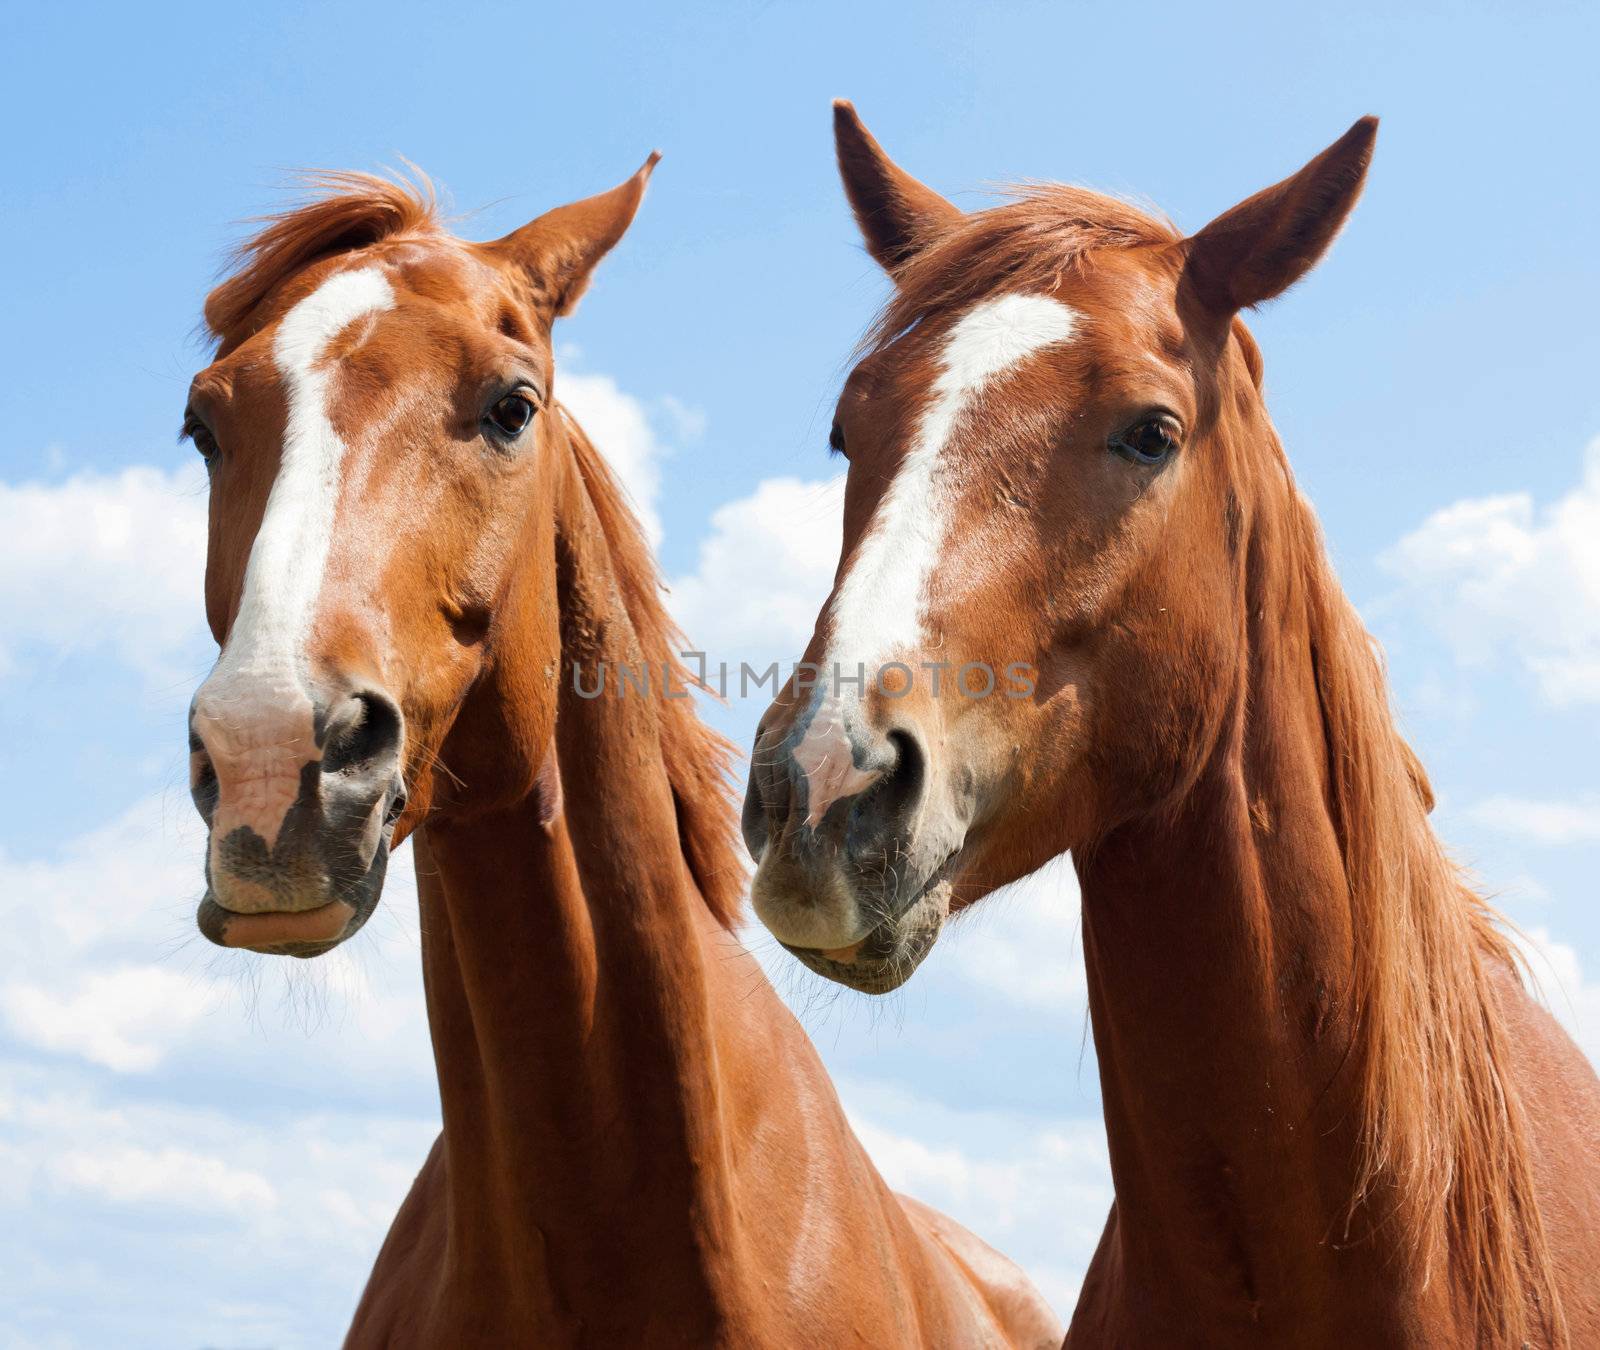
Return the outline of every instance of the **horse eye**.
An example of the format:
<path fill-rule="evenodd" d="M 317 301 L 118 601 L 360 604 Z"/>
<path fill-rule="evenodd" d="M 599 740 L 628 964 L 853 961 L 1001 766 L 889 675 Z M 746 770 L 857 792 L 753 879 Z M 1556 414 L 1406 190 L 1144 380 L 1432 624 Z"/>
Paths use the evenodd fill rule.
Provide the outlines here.
<path fill-rule="evenodd" d="M 501 435 L 514 439 L 522 433 L 533 419 L 536 410 L 532 401 L 526 394 L 512 393 L 501 398 L 488 411 L 486 419 Z"/>
<path fill-rule="evenodd" d="M 839 423 L 835 421 L 832 426 L 828 440 L 831 453 L 842 455 L 846 455 L 846 445 L 843 430 Z"/>
<path fill-rule="evenodd" d="M 1113 451 L 1138 464 L 1150 466 L 1162 463 L 1179 448 L 1179 432 L 1176 422 L 1170 417 L 1162 416 L 1142 420 L 1113 439 L 1111 445 Z"/>
<path fill-rule="evenodd" d="M 212 432 L 197 416 L 191 414 L 186 417 L 180 433 L 180 437 L 189 439 L 208 467 L 219 453 L 219 446 Z"/>

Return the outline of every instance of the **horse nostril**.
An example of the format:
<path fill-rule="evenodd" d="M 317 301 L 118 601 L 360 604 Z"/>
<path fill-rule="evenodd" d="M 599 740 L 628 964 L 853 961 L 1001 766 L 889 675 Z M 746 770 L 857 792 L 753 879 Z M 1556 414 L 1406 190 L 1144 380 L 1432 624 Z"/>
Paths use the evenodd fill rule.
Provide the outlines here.
<path fill-rule="evenodd" d="M 205 822 L 209 825 L 216 809 L 220 790 L 216 767 L 210 755 L 201 744 L 198 736 L 191 736 L 190 777 L 190 787 L 191 797 Z"/>
<path fill-rule="evenodd" d="M 759 861 L 766 846 L 772 825 L 780 825 L 790 808 L 792 789 L 788 768 L 782 749 L 782 737 L 770 734 L 764 718 L 758 728 L 751 755 L 751 769 L 741 814 L 741 829 L 747 848 L 753 859 Z"/>
<path fill-rule="evenodd" d="M 402 738 L 403 722 L 399 709 L 387 696 L 375 691 L 366 691 L 349 697 L 331 718 L 323 752 L 323 772 L 328 775 L 361 771 L 394 759 L 398 754 Z"/>
<path fill-rule="evenodd" d="M 887 774 L 890 779 L 907 773 L 920 780 L 924 764 L 924 756 L 921 744 L 913 732 L 905 729 L 893 729 L 886 735 L 895 753 L 895 759 Z"/>
<path fill-rule="evenodd" d="M 920 802 L 927 774 L 925 750 L 914 732 L 901 728 L 886 733 L 889 750 L 880 778 L 858 796 L 850 812 L 847 839 L 852 852 L 880 852 L 887 847 L 888 841 L 900 835 Z"/>
<path fill-rule="evenodd" d="M 926 773 L 926 758 L 921 743 L 912 732 L 898 728 L 887 735 L 894 752 L 894 760 L 878 786 L 881 793 L 897 799 L 896 806 L 908 809 L 914 806 L 919 796 Z"/>

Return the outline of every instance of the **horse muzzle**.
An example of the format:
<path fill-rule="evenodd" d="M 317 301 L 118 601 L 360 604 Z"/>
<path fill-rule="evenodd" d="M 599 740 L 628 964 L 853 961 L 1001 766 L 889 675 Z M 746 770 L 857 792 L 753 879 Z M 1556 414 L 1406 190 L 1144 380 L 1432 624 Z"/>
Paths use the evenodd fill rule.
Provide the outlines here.
<path fill-rule="evenodd" d="M 830 710 L 819 702 L 809 720 L 758 732 L 743 820 L 746 842 L 758 863 L 751 892 L 756 915 L 787 950 L 814 972 L 864 992 L 885 993 L 905 982 L 934 945 L 950 906 L 949 865 L 965 834 L 965 824 L 936 783 L 927 743 L 910 720 L 881 731 L 844 717 L 817 729 Z"/>
<path fill-rule="evenodd" d="M 325 952 L 360 929 L 380 898 L 393 831 L 406 802 L 401 769 L 405 722 L 395 700 L 374 687 L 331 695 L 305 691 L 297 683 L 270 690 L 202 687 L 191 712 L 191 793 L 209 832 L 205 872 L 207 889 L 196 916 L 201 933 L 218 945 L 307 958 Z"/>

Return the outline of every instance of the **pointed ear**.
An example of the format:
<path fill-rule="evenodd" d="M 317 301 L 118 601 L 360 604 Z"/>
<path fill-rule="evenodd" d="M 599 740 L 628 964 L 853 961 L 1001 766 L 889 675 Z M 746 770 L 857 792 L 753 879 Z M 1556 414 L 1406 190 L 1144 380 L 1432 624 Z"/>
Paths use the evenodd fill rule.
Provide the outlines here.
<path fill-rule="evenodd" d="M 570 313 L 585 290 L 596 265 L 622 237 L 633 220 L 660 154 L 653 151 L 641 168 L 624 183 L 604 193 L 554 209 L 508 235 L 486 246 L 488 250 L 512 261 L 525 270 L 539 297 L 538 303 L 554 318 Z"/>
<path fill-rule="evenodd" d="M 1379 125 L 1375 117 L 1363 117 L 1346 134 L 1292 176 L 1260 192 L 1218 217 L 1186 242 L 1185 284 L 1204 306 L 1223 318 L 1276 296 L 1303 277 L 1327 250 L 1361 193 Z"/>
<path fill-rule="evenodd" d="M 870 253 L 891 275 L 932 239 L 963 216 L 958 207 L 897 167 L 863 125 L 850 102 L 841 99 L 834 102 L 834 127 L 838 163 L 845 190 Z"/>

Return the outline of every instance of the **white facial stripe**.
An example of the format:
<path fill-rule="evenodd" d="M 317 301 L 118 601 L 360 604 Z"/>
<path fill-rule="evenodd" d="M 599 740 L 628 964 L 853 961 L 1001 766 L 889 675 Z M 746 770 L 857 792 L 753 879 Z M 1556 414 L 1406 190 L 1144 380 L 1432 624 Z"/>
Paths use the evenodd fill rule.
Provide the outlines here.
<path fill-rule="evenodd" d="M 808 781 L 808 823 L 815 825 L 833 802 L 860 786 L 847 730 L 848 706 L 860 697 L 853 683 L 834 690 L 834 671 L 853 681 L 862 667 L 869 689 L 883 664 L 896 656 L 915 652 L 925 645 L 925 608 L 929 581 L 944 542 L 951 502 L 942 456 L 965 411 L 979 393 L 1044 348 L 1070 340 L 1078 317 L 1070 307 L 1042 295 L 1009 294 L 978 304 L 955 324 L 946 340 L 932 394 L 901 467 L 880 504 L 832 605 L 829 647 L 819 685 L 822 691 L 795 757 Z"/>
<path fill-rule="evenodd" d="M 829 656 L 853 671 L 856 662 L 865 662 L 869 674 L 892 653 L 916 650 L 923 643 L 925 590 L 945 536 L 950 501 L 940 459 L 966 408 L 989 383 L 1010 372 L 1042 348 L 1067 341 L 1073 336 L 1077 317 L 1070 307 L 1042 295 L 1009 294 L 978 304 L 956 324 L 946 340 L 930 404 L 923 413 L 914 441 L 876 514 L 833 604 Z"/>
<path fill-rule="evenodd" d="M 319 362 L 334 339 L 352 322 L 395 305 L 393 290 L 381 270 L 366 268 L 335 274 L 287 313 L 274 337 L 273 358 L 286 387 L 288 411 L 278 472 L 248 561 L 240 607 L 225 648 L 195 699 L 195 721 L 219 781 L 219 803 L 212 830 L 213 866 L 217 867 L 221 842 L 238 826 L 249 826 L 272 847 L 298 791 L 298 778 L 305 765 L 318 759 L 312 701 L 303 677 L 303 651 L 314 619 L 330 547 L 345 448 L 327 415 L 334 368 Z M 277 902 L 268 891 L 250 899 L 237 886 L 230 902 L 234 908 L 272 908 Z"/>
<path fill-rule="evenodd" d="M 335 274 L 283 318 L 273 344 L 273 357 L 286 386 L 288 414 L 279 470 L 248 563 L 241 606 L 216 673 L 295 669 L 311 624 L 327 560 L 345 448 L 327 415 L 332 369 L 317 362 L 344 327 L 367 315 L 394 307 L 395 299 L 388 280 L 378 268 L 365 268 Z"/>

